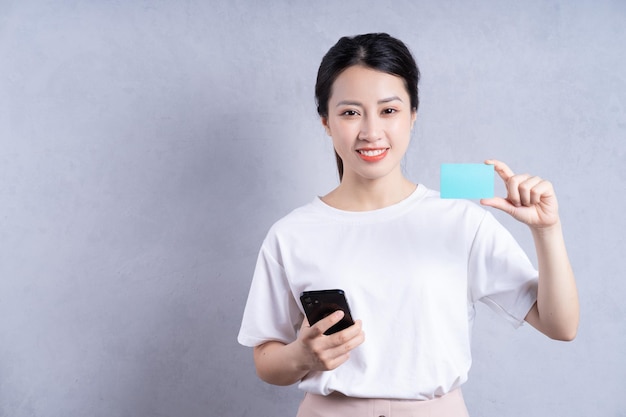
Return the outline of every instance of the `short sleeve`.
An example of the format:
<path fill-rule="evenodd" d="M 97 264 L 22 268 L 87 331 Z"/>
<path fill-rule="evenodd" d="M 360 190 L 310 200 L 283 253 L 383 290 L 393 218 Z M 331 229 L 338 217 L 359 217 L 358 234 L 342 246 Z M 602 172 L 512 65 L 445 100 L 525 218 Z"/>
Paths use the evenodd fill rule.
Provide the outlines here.
<path fill-rule="evenodd" d="M 302 315 L 290 290 L 284 269 L 270 252 L 266 241 L 262 247 L 258 257 L 238 337 L 238 342 L 243 345 L 253 347 L 272 340 L 289 343 L 296 339 L 298 329 L 302 321 Z"/>
<path fill-rule="evenodd" d="M 513 237 L 489 212 L 486 212 L 479 226 L 471 248 L 468 268 L 470 291 L 472 302 L 480 301 L 487 305 L 498 314 L 508 320 L 513 326 L 518 327 L 523 324 L 526 316 L 536 301 L 537 293 L 538 273 L 528 258 L 526 254 Z"/>

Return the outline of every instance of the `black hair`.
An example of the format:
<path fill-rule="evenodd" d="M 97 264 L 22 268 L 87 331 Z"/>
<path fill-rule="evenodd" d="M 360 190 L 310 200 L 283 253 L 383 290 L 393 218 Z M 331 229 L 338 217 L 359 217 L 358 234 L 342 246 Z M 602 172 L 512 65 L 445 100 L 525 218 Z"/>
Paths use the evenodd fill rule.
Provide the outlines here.
<path fill-rule="evenodd" d="M 346 69 L 352 66 L 359 65 L 402 78 L 410 98 L 410 103 L 413 111 L 417 111 L 419 105 L 418 86 L 420 75 L 417 65 L 410 51 L 403 42 L 385 33 L 371 33 L 348 37 L 342 37 L 324 56 L 318 70 L 315 92 L 318 114 L 323 118 L 328 118 L 328 104 L 332 91 L 333 84 L 339 75 Z M 340 181 L 343 175 L 343 162 L 337 153 L 335 152 Z"/>

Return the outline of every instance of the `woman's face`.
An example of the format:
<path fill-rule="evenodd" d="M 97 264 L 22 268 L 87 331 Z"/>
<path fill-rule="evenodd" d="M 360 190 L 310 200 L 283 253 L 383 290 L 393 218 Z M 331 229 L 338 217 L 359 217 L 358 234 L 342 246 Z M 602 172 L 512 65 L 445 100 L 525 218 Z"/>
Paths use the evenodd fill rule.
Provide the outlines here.
<path fill-rule="evenodd" d="M 321 118 L 327 132 L 332 138 L 335 150 L 342 160 L 344 168 L 343 180 L 358 179 L 374 180 L 387 177 L 391 173 L 401 173 L 400 163 L 409 145 L 411 129 L 417 113 L 411 108 L 410 99 L 402 78 L 358 65 L 347 68 L 339 75 L 333 84 L 328 106 L 328 118 Z"/>

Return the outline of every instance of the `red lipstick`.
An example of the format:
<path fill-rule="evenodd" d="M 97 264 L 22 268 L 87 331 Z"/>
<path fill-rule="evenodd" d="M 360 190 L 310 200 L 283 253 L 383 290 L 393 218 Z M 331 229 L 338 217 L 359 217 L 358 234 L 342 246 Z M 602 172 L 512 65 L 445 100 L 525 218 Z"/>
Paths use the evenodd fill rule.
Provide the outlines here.
<path fill-rule="evenodd" d="M 382 160 L 387 154 L 389 148 L 378 148 L 374 149 L 361 149 L 357 151 L 358 156 L 363 160 L 367 162 L 376 162 Z"/>

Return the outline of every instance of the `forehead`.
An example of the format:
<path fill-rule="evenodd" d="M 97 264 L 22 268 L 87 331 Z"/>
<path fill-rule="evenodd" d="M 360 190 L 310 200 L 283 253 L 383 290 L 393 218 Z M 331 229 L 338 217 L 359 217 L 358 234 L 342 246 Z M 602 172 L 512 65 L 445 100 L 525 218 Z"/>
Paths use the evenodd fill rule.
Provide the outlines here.
<path fill-rule="evenodd" d="M 345 69 L 335 80 L 332 87 L 331 101 L 337 101 L 347 99 L 354 99 L 365 100 L 370 99 L 377 101 L 382 98 L 393 96 L 399 96 L 404 102 L 408 102 L 408 93 L 403 78 L 390 74 L 362 66 L 356 65 Z"/>

